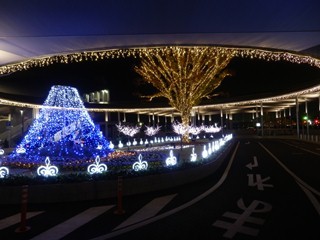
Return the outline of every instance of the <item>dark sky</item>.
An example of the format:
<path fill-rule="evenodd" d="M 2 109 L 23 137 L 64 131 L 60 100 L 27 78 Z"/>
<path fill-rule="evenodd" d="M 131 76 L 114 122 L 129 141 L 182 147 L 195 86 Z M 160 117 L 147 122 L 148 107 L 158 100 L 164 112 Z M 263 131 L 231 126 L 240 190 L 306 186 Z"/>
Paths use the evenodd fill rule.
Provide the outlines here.
<path fill-rule="evenodd" d="M 38 98 L 38 103 L 42 103 L 45 99 L 52 85 L 69 85 L 77 88 L 81 94 L 103 89 L 109 89 L 111 101 L 118 102 L 127 102 L 140 101 L 139 94 L 147 94 L 152 92 L 150 85 L 142 85 L 138 84 L 140 77 L 133 69 L 135 65 L 139 64 L 139 60 L 128 58 L 126 59 L 112 59 L 96 62 L 91 62 L 68 64 L 57 64 L 41 68 L 34 68 L 26 71 L 18 72 L 5 76 L 0 77 L 0 92 L 7 94 L 30 96 Z M 320 76 L 320 70 L 303 64 L 295 64 L 284 62 L 268 62 L 260 60 L 244 59 L 236 58 L 230 63 L 229 68 L 233 71 L 233 76 L 226 78 L 221 85 L 221 86 L 214 91 L 221 94 L 220 98 L 230 98 L 241 96 L 249 96 L 270 93 L 272 94 L 291 91 L 317 84 L 319 84 Z"/>

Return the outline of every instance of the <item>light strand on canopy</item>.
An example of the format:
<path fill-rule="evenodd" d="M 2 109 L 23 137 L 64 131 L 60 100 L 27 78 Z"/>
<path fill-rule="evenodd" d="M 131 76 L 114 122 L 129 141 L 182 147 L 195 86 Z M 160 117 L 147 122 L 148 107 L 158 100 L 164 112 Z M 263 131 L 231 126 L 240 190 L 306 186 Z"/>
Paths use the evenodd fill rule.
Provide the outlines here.
<path fill-rule="evenodd" d="M 67 53 L 58 55 L 42 56 L 15 63 L 4 65 L 0 67 L 0 75 L 10 74 L 18 71 L 22 71 L 37 67 L 46 67 L 55 63 L 66 64 L 87 61 L 96 61 L 108 59 L 132 57 L 136 58 L 145 56 L 156 52 L 165 54 L 168 48 L 193 48 L 195 51 L 200 51 L 206 47 L 214 48 L 216 52 L 217 52 L 235 57 L 252 58 L 256 58 L 268 61 L 287 61 L 293 63 L 301 64 L 303 63 L 320 68 L 320 59 L 315 58 L 310 56 L 291 52 L 276 50 L 270 50 L 255 48 L 228 47 L 218 46 L 159 46 L 157 47 L 125 48 L 123 49 L 108 49 L 102 50 Z"/>

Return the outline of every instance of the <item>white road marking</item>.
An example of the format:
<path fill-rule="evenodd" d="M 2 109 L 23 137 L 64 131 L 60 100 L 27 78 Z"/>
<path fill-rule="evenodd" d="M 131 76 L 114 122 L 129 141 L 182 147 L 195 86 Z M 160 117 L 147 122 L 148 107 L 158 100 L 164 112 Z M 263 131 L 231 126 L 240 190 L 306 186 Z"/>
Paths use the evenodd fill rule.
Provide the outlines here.
<path fill-rule="evenodd" d="M 62 238 L 88 222 L 102 214 L 112 208 L 115 205 L 110 205 L 108 206 L 92 207 L 73 217 L 62 223 L 57 225 L 50 229 L 40 234 L 33 238 L 31 239 L 34 240 L 57 240 Z"/>
<path fill-rule="evenodd" d="M 21 214 L 19 213 L 6 218 L 0 220 L 0 230 L 1 230 L 16 224 L 20 222 L 21 221 L 20 218 Z M 38 211 L 36 212 L 27 212 L 27 214 L 26 218 L 28 219 L 38 215 L 44 212 L 42 211 Z"/>
<path fill-rule="evenodd" d="M 263 183 L 271 179 L 269 178 L 271 177 L 262 178 L 260 174 L 247 174 L 248 178 L 248 186 L 253 187 L 257 186 L 258 190 L 264 190 L 264 187 L 274 187 L 272 186 L 274 185 L 270 184 Z M 254 175 L 255 177 L 257 179 L 254 179 Z"/>
<path fill-rule="evenodd" d="M 248 208 L 244 203 L 243 199 L 241 197 L 237 202 L 238 207 L 244 211 L 241 214 L 233 212 L 225 212 L 222 217 L 229 218 L 229 221 L 219 220 L 215 221 L 212 225 L 215 227 L 226 229 L 226 231 L 223 235 L 223 237 L 228 238 L 233 238 L 237 233 L 241 233 L 253 236 L 257 236 L 259 234 L 259 230 L 253 227 L 249 226 L 244 226 L 245 223 L 248 222 L 259 225 L 263 225 L 265 221 L 260 218 L 251 216 L 252 213 L 263 213 L 271 211 L 272 207 L 269 203 L 264 202 L 257 200 L 252 201 Z M 236 220 L 230 223 L 230 219 Z"/>
<path fill-rule="evenodd" d="M 161 214 L 156 216 L 137 223 L 121 229 L 113 231 L 113 232 L 91 239 L 92 240 L 103 240 L 111 238 L 122 234 L 139 228 L 146 225 L 160 220 L 178 212 L 187 208 L 198 202 L 204 198 L 211 194 L 217 189 L 220 187 L 227 177 L 234 159 L 240 143 L 238 142 L 229 162 L 221 178 L 220 178 L 218 182 L 205 192 L 188 202 L 178 207 Z"/>
<path fill-rule="evenodd" d="M 127 220 L 123 222 L 113 230 L 116 230 L 128 226 L 147 219 L 154 216 L 166 205 L 178 194 L 173 194 L 171 195 L 165 196 L 157 198 L 154 199 L 134 214 L 130 216 Z"/>
<path fill-rule="evenodd" d="M 245 166 L 251 170 L 253 169 L 251 168 L 258 167 L 258 163 L 257 158 L 255 155 L 253 158 L 253 163 L 250 163 Z"/>
<path fill-rule="evenodd" d="M 310 191 L 298 182 L 297 182 L 299 186 L 300 186 L 307 196 L 311 202 L 318 213 L 320 216 L 320 204 L 319 202 Z"/>
<path fill-rule="evenodd" d="M 298 184 L 300 187 L 300 185 L 304 187 L 302 188 L 315 208 L 316 208 L 316 210 L 320 215 L 320 204 L 312 194 L 312 193 L 318 195 L 316 196 L 320 196 L 320 192 L 315 189 L 309 185 L 297 176 L 289 169 L 275 156 L 261 143 L 259 141 L 259 145 L 267 151 L 276 161 L 280 166 L 284 168 L 284 170 L 288 172 L 295 180 Z M 309 190 L 307 191 L 304 190 Z M 311 198 L 309 197 L 312 196 Z M 316 205 L 315 203 L 316 201 Z"/>

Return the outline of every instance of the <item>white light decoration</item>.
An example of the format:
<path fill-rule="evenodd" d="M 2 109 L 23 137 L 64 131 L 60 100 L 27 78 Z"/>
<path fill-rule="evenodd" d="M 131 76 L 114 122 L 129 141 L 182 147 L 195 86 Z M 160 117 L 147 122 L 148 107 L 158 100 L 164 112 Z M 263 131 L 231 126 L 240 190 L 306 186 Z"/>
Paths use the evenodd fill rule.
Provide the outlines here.
<path fill-rule="evenodd" d="M 114 149 L 114 143 L 113 145 L 112 141 L 110 141 L 109 146 L 110 149 Z"/>
<path fill-rule="evenodd" d="M 220 145 L 219 141 L 215 141 L 214 144 L 215 151 L 219 150 L 220 146 Z"/>
<path fill-rule="evenodd" d="M 146 130 L 144 131 L 147 136 L 153 136 L 157 134 L 160 130 L 161 126 L 155 126 L 157 127 L 150 126 L 152 127 L 146 126 Z"/>
<path fill-rule="evenodd" d="M 87 167 L 87 172 L 90 174 L 99 174 L 107 171 L 107 165 L 103 163 L 100 163 L 100 158 L 98 155 L 95 159 L 95 163 L 92 164 Z"/>
<path fill-rule="evenodd" d="M 132 168 L 134 171 L 147 170 L 148 166 L 148 165 L 147 161 L 142 161 L 142 156 L 143 155 L 139 154 L 138 159 L 140 161 L 135 162 L 132 166 Z"/>
<path fill-rule="evenodd" d="M 192 152 L 190 156 L 190 160 L 191 162 L 195 162 L 197 159 L 197 155 L 194 151 L 194 148 L 192 148 Z"/>
<path fill-rule="evenodd" d="M 8 176 L 9 174 L 9 168 L 3 166 L 1 167 L 0 168 L 0 178 L 4 178 Z"/>
<path fill-rule="evenodd" d="M 122 148 L 123 146 L 123 142 L 122 144 L 121 140 L 119 140 L 118 148 Z"/>
<path fill-rule="evenodd" d="M 98 145 L 96 149 L 101 150 L 102 149 L 102 145 Z"/>
<path fill-rule="evenodd" d="M 58 172 L 59 171 L 57 167 L 52 165 L 51 167 L 50 162 L 50 161 L 49 157 L 46 157 L 45 162 L 46 165 L 44 167 L 43 165 L 37 168 L 37 174 L 40 176 L 48 177 L 51 176 L 57 176 Z"/>
<path fill-rule="evenodd" d="M 134 139 L 132 145 L 135 146 L 137 145 L 137 143 L 136 139 Z"/>
<path fill-rule="evenodd" d="M 139 144 L 142 145 L 143 145 L 143 140 L 141 138 Z"/>
<path fill-rule="evenodd" d="M 125 144 L 129 147 L 131 146 L 131 142 L 129 141 Z"/>
<path fill-rule="evenodd" d="M 206 148 L 206 145 L 204 145 L 204 148 L 202 152 L 202 157 L 204 158 L 208 158 L 208 152 Z"/>
<path fill-rule="evenodd" d="M 119 132 L 123 133 L 125 135 L 132 137 L 140 131 L 140 127 L 138 126 L 132 127 L 134 126 L 128 126 L 119 124 L 118 126 L 116 123 L 116 126 Z"/>
<path fill-rule="evenodd" d="M 190 133 L 193 135 L 198 135 L 202 130 L 203 132 L 203 128 L 201 125 L 200 127 L 196 126 L 191 126 L 189 130 L 189 134 Z"/>
<path fill-rule="evenodd" d="M 215 124 L 216 125 L 203 126 L 203 131 L 205 131 L 207 133 L 217 133 L 217 132 L 221 131 L 221 127 L 217 127 L 217 124 Z"/>
<path fill-rule="evenodd" d="M 166 159 L 166 165 L 169 166 L 173 166 L 177 164 L 177 161 L 175 156 L 173 156 L 173 152 L 171 149 L 169 154 L 171 155 Z"/>
<path fill-rule="evenodd" d="M 26 151 L 26 149 L 22 147 L 18 147 L 16 150 L 16 153 L 21 154 L 25 153 Z"/>
<path fill-rule="evenodd" d="M 172 123 L 173 131 L 176 133 L 180 135 L 184 135 L 185 133 L 189 132 L 190 126 L 186 126 L 181 123 L 177 122 L 174 122 Z"/>
<path fill-rule="evenodd" d="M 208 155 L 211 155 L 212 151 L 211 144 L 209 141 L 208 145 L 208 149 L 207 152 L 208 150 Z"/>
<path fill-rule="evenodd" d="M 4 155 L 4 153 L 5 153 L 3 149 L 0 149 L 0 155 Z"/>
<path fill-rule="evenodd" d="M 147 139 L 145 140 L 145 144 L 148 144 L 149 143 Z"/>

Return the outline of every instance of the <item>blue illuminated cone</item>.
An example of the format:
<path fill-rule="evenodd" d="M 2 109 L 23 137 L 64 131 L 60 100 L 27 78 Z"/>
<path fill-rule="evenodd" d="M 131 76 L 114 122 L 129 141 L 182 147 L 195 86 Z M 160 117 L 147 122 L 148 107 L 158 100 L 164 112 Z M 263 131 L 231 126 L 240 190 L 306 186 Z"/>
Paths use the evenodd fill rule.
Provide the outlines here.
<path fill-rule="evenodd" d="M 91 159 L 97 156 L 103 157 L 108 155 L 112 151 L 109 147 L 109 143 L 106 138 L 102 135 L 98 127 L 96 127 L 85 108 L 77 90 L 73 87 L 56 85 L 52 87 L 47 98 L 39 112 L 39 117 L 34 121 L 29 130 L 15 151 L 11 155 L 12 160 L 43 162 L 46 157 L 50 157 L 51 161 L 60 162 L 68 161 L 68 162 Z"/>

